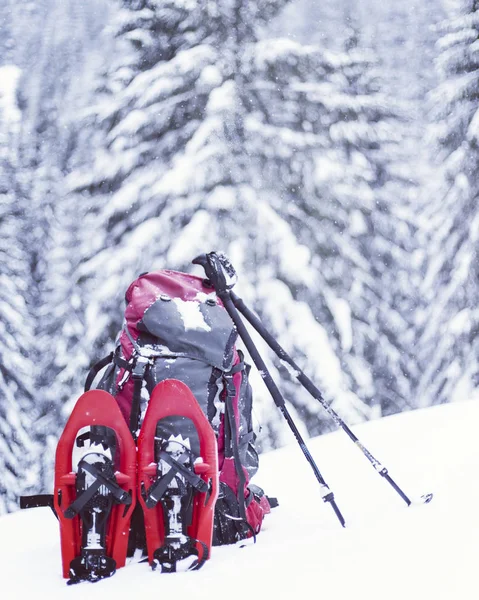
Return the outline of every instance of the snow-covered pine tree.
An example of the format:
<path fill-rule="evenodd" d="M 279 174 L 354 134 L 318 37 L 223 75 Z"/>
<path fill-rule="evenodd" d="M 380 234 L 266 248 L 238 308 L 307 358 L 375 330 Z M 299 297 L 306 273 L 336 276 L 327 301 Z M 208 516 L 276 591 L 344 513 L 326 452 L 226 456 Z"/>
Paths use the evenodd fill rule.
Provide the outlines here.
<path fill-rule="evenodd" d="M 381 90 L 401 102 L 407 112 L 407 121 L 395 124 L 395 130 L 399 143 L 389 170 L 395 175 L 386 183 L 380 204 L 387 207 L 386 213 L 382 210 L 375 211 L 375 217 L 381 218 L 386 228 L 372 237 L 376 246 L 379 242 L 383 248 L 390 247 L 393 252 L 384 276 L 378 276 L 383 282 L 384 297 L 390 300 L 381 304 L 383 313 L 378 327 L 383 339 L 375 356 L 387 366 L 382 372 L 386 376 L 382 388 L 388 397 L 393 392 L 390 410 L 419 406 L 418 384 L 422 371 L 420 364 L 417 322 L 427 301 L 420 290 L 423 277 L 421 265 L 424 248 L 429 247 L 425 237 L 422 216 L 425 199 L 424 188 L 436 175 L 436 165 L 432 164 L 431 150 L 427 134 L 428 110 L 425 94 L 437 83 L 437 74 L 430 68 L 435 55 L 433 25 L 443 18 L 442 6 L 438 0 L 419 4 L 409 0 L 399 3 L 385 3 L 380 0 L 367 0 L 356 5 L 359 12 L 362 34 L 380 58 L 380 82 Z"/>
<path fill-rule="evenodd" d="M 419 395 L 422 406 L 467 398 L 479 384 L 479 309 L 477 303 L 479 274 L 477 249 L 479 237 L 479 210 L 478 206 L 479 186 L 477 175 L 479 164 L 479 114 L 477 102 L 479 86 L 479 2 L 472 0 L 450 1 L 445 4 L 449 18 L 437 27 L 440 34 L 437 44 L 438 53 L 437 66 L 442 81 L 433 94 L 435 126 L 440 174 L 430 187 L 429 205 L 424 208 L 423 221 L 429 232 L 427 269 L 424 280 L 424 293 L 429 305 L 423 316 L 423 331 L 421 339 L 423 374 Z"/>
<path fill-rule="evenodd" d="M 368 399 L 382 416 L 414 407 L 414 385 L 417 381 L 414 352 L 413 311 L 417 303 L 415 270 L 412 258 L 416 242 L 410 198 L 415 185 L 407 166 L 408 157 L 403 147 L 411 121 L 408 105 L 392 99 L 385 90 L 384 68 L 375 52 L 365 47 L 355 6 L 350 2 L 345 4 L 344 18 L 350 32 L 344 43 L 349 62 L 344 72 L 346 83 L 331 114 L 330 136 L 333 152 L 325 157 L 326 175 L 320 175 L 318 192 L 325 206 L 334 206 L 336 217 L 334 221 L 339 259 L 333 268 L 338 294 L 349 301 L 352 322 L 350 348 L 345 348 L 344 365 L 360 384 L 366 382 L 369 371 L 371 387 L 359 388 L 361 396 Z"/>
<path fill-rule="evenodd" d="M 308 190 L 301 183 L 289 190 L 290 221 L 304 244 L 312 250 L 316 284 L 306 295 L 320 321 L 327 324 L 331 337 L 337 340 L 343 368 L 349 373 L 353 389 L 382 414 L 397 412 L 413 404 L 414 359 L 409 352 L 414 348 L 410 315 L 416 299 L 411 278 L 411 254 L 414 247 L 414 229 L 411 225 L 411 209 L 406 207 L 412 183 L 405 176 L 398 144 L 408 123 L 406 109 L 387 96 L 380 88 L 384 80 L 379 61 L 371 50 L 364 49 L 360 29 L 351 3 L 343 6 L 344 50 L 335 55 L 334 73 L 324 81 L 302 88 L 306 98 L 298 103 L 316 111 L 316 126 L 327 133 L 324 147 L 315 154 L 313 176 L 302 180 L 311 183 Z M 294 80 L 295 74 L 291 67 L 277 88 L 283 88 L 288 80 Z"/>
<path fill-rule="evenodd" d="M 305 43 L 328 39 L 328 47 L 346 50 L 352 62 L 358 60 L 358 67 L 347 78 L 355 89 L 355 79 L 360 74 L 363 90 L 353 111 L 367 130 L 366 121 L 371 123 L 369 142 L 364 135 L 355 149 L 356 158 L 364 154 L 366 159 L 352 170 L 341 149 L 342 143 L 338 136 L 337 155 L 332 163 L 336 168 L 336 178 L 342 185 L 334 190 L 332 201 L 346 202 L 342 191 L 348 185 L 357 201 L 366 188 L 375 195 L 374 211 L 355 210 L 353 201 L 349 210 L 353 230 L 362 231 L 353 244 L 365 260 L 357 270 L 348 269 L 344 281 L 354 272 L 353 279 L 360 278 L 352 294 L 346 293 L 344 298 L 356 298 L 356 307 L 352 313 L 352 328 L 356 331 L 351 351 L 345 353 L 345 362 L 357 362 L 357 378 L 363 371 L 366 387 L 358 388 L 360 396 L 375 397 L 384 415 L 418 405 L 417 387 L 421 369 L 418 365 L 417 318 L 425 301 L 419 290 L 422 277 L 420 268 L 422 249 L 427 246 L 422 225 L 423 187 L 436 173 L 426 135 L 427 113 L 426 93 L 437 79 L 431 65 L 433 57 L 433 24 L 442 18 L 442 8 L 439 0 L 419 4 L 411 0 L 399 3 L 376 0 L 326 0 L 320 4 L 311 0 L 300 0 L 287 8 L 274 25 L 274 30 L 294 31 L 292 35 Z M 385 161 L 381 178 L 366 178 L 356 192 L 349 173 L 367 173 L 366 165 Z M 369 116 L 361 117 L 361 98 L 383 103 L 382 116 L 377 123 Z M 376 148 L 370 142 L 386 122 L 390 130 Z M 343 120 L 340 131 L 353 130 Z M 393 117 L 399 103 L 400 120 Z M 370 279 L 368 285 L 363 285 L 366 276 Z"/>
<path fill-rule="evenodd" d="M 69 182 L 84 210 L 83 226 L 88 233 L 80 253 L 85 257 L 75 275 L 85 299 L 85 326 L 94 359 L 98 357 L 120 326 L 124 289 L 139 272 L 164 267 L 187 269 L 194 255 L 216 247 L 227 251 L 243 279 L 240 292 L 317 381 L 336 408 L 352 421 L 374 415 L 367 403 L 374 394 L 371 375 L 359 349 L 380 319 L 361 331 L 361 323 L 372 315 L 361 313 L 378 300 L 379 284 L 370 281 L 367 247 L 378 226 L 374 225 L 377 191 L 388 181 L 388 149 L 381 149 L 390 142 L 396 116 L 369 80 L 370 58 L 357 52 L 330 53 L 283 39 L 260 40 L 261 29 L 283 4 L 275 2 L 143 2 L 123 2 L 118 29 L 119 44 L 127 42 L 134 50 L 120 55 L 116 66 L 106 75 L 105 92 L 96 110 L 93 127 L 102 132 L 90 153 L 97 158 L 72 174 Z M 288 396 L 313 434 L 326 427 L 318 418 L 321 407 L 298 389 L 287 386 Z M 346 362 L 347 378 L 341 372 L 341 357 L 349 354 L 357 336 L 363 336 L 356 356 Z M 352 389 L 363 392 L 367 402 L 360 401 Z M 265 425 L 275 420 L 265 411 Z M 84 124 L 86 138 L 93 130 Z M 385 260 L 383 253 L 374 264 Z"/>
<path fill-rule="evenodd" d="M 33 325 L 31 307 L 28 303 L 30 274 L 27 250 L 25 242 L 26 236 L 25 212 L 28 206 L 17 176 L 18 162 L 17 150 L 19 123 L 21 116 L 16 95 L 20 71 L 14 64 L 0 64 L 0 71 L 0 473 L 0 513 L 18 509 L 18 497 L 35 483 L 35 441 L 31 435 L 31 426 L 35 419 L 35 407 L 33 401 L 32 353 Z"/>

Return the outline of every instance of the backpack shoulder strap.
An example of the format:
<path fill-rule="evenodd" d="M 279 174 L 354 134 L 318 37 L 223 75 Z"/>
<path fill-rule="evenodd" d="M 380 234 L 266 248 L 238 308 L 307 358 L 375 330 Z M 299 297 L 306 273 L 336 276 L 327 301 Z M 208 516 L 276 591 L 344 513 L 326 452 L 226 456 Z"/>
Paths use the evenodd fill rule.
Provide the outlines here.
<path fill-rule="evenodd" d="M 119 356 L 115 350 L 111 352 L 92 366 L 87 376 L 84 387 L 85 392 L 90 390 L 93 382 L 98 373 L 105 367 L 113 362 L 114 363 L 124 369 L 131 371 L 132 367 L 130 363 L 124 359 Z"/>
<path fill-rule="evenodd" d="M 84 392 L 89 391 L 94 380 L 97 375 L 102 369 L 113 361 L 114 353 L 113 351 L 108 355 L 101 359 L 91 367 L 86 379 L 84 387 Z"/>

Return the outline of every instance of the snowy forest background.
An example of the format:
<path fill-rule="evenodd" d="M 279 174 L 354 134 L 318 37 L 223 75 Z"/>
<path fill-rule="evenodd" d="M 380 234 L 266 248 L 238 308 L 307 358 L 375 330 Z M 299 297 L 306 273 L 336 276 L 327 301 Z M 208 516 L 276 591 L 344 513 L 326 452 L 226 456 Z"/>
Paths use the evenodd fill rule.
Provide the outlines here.
<path fill-rule="evenodd" d="M 81 390 L 89 366 L 111 350 L 122 319 L 124 291 L 140 272 L 166 267 L 201 274 L 189 264 L 197 254 L 215 249 L 226 251 L 239 273 L 238 293 L 254 308 L 348 424 L 416 408 L 470 398 L 479 383 L 478 237 L 479 233 L 479 2 L 471 0 L 215 0 L 0 0 L 0 513 L 17 509 L 18 494 L 51 491 L 54 451 L 59 434 Z M 256 375 L 254 418 L 263 450 L 289 442 L 291 436 Z M 331 423 L 321 406 L 285 377 L 280 383 L 296 420 L 310 436 L 331 430 Z M 257 341 L 277 377 L 285 370 Z"/>

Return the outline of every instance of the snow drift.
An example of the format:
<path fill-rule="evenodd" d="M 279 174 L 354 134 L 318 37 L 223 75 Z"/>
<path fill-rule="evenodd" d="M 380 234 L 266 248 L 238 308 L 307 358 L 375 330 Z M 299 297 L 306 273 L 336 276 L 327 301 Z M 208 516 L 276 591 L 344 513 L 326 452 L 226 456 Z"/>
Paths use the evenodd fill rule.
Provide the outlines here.
<path fill-rule="evenodd" d="M 130 563 L 110 579 L 68 587 L 62 578 L 58 526 L 49 509 L 35 509 L 0 517 L 0 560 L 3 597 L 13 600 L 28 598 L 55 600 L 69 598 L 141 598 L 145 597 L 212 599 L 218 597 L 237 600 L 252 596 L 259 598 L 326 598 L 330 600 L 354 597 L 360 600 L 472 599 L 478 597 L 476 572 L 479 525 L 479 456 L 476 428 L 479 418 L 479 401 L 468 401 L 401 414 L 355 427 L 355 432 L 361 440 L 388 468 L 392 476 L 412 499 L 432 490 L 434 498 L 431 504 L 408 507 L 375 471 L 346 435 L 340 431 L 310 441 L 310 448 L 346 519 L 347 529 L 341 528 L 330 506 L 322 502 L 318 483 L 297 444 L 261 456 L 259 473 L 255 480 L 271 495 L 279 496 L 280 504 L 267 518 L 256 544 L 244 543 L 230 547 L 213 548 L 212 558 L 200 571 L 167 575 L 152 572 L 146 564 Z"/>

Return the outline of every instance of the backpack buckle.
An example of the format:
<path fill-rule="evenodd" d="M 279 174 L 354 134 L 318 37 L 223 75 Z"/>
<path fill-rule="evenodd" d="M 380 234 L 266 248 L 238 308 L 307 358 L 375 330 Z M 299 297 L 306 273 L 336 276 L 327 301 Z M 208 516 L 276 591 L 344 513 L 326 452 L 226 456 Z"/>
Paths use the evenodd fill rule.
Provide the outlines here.
<path fill-rule="evenodd" d="M 131 374 L 132 378 L 136 380 L 143 379 L 147 368 L 150 363 L 150 359 L 140 355 L 136 359 Z"/>

